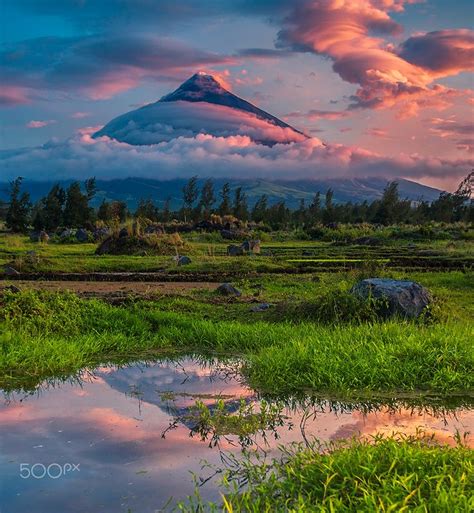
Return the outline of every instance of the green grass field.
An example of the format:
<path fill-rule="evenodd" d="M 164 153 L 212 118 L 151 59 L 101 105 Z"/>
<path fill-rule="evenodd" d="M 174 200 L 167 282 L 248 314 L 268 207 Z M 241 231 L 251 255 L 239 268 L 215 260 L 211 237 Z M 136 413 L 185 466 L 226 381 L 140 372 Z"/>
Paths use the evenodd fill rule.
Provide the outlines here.
<path fill-rule="evenodd" d="M 178 268 L 170 256 L 95 256 L 95 244 L 37 244 L 17 236 L 0 236 L 0 264 L 14 266 L 22 275 L 60 277 L 61 273 L 124 272 L 159 272 L 164 279 L 200 279 L 211 282 L 230 281 L 243 293 L 241 297 L 223 297 L 212 290 L 190 289 L 177 293 L 123 296 L 118 303 L 111 303 L 106 293 L 102 299 L 87 299 L 68 292 L 33 291 L 23 284 L 21 292 L 4 292 L 0 298 L 0 387 L 5 391 L 36 389 L 43 381 L 65 380 L 88 368 L 104 364 L 168 358 L 189 354 L 220 358 L 237 357 L 244 380 L 259 393 L 274 400 L 290 401 L 310 397 L 383 402 L 402 397 L 422 403 L 433 394 L 442 402 L 462 397 L 463 404 L 472 405 L 474 394 L 474 273 L 472 269 L 472 243 L 468 240 L 385 240 L 381 245 L 369 247 L 323 241 L 296 241 L 277 236 L 262 245 L 262 255 L 232 258 L 225 255 L 225 242 L 205 242 L 201 236 L 193 233 L 187 238 L 192 264 Z M 233 481 L 224 478 L 222 505 L 205 504 L 198 495 L 178 507 L 184 511 L 371 511 L 469 511 L 472 507 L 472 451 L 461 444 L 449 448 L 424 439 L 401 437 L 387 439 L 357 440 L 322 448 L 291 447 L 282 460 L 264 463 L 253 460 L 239 462 L 248 486 L 245 490 L 233 489 Z M 416 321 L 380 318 L 373 303 L 355 300 L 349 290 L 360 279 L 373 276 L 415 280 L 430 289 L 435 299 L 428 313 Z M 241 429 L 240 422 L 223 414 L 206 419 L 213 430 Z M 246 416 L 247 429 L 259 429 L 261 418 L 253 413 Z M 251 308 L 260 302 L 272 305 L 265 311 L 252 313 Z M 3 284 L 16 284 L 5 275 Z"/>

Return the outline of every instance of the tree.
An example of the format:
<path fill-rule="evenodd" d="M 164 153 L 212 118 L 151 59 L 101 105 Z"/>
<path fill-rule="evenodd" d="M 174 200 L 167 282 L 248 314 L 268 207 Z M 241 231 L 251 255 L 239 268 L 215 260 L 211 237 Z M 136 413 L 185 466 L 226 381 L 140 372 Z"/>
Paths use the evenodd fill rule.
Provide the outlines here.
<path fill-rule="evenodd" d="M 98 219 L 104 222 L 106 222 L 110 220 L 112 216 L 111 213 L 111 204 L 104 199 L 98 209 L 97 216 Z"/>
<path fill-rule="evenodd" d="M 214 192 L 214 187 L 212 179 L 207 179 L 204 183 L 201 191 L 201 195 L 199 205 L 200 214 L 202 212 L 204 219 L 208 219 L 211 213 L 211 209 L 216 199 Z"/>
<path fill-rule="evenodd" d="M 252 210 L 251 217 L 253 221 L 258 223 L 263 222 L 267 219 L 268 199 L 267 195 L 263 194 L 256 202 Z"/>
<path fill-rule="evenodd" d="M 14 232 L 25 233 L 29 227 L 31 204 L 29 195 L 26 191 L 20 194 L 21 185 L 24 178 L 19 177 L 10 183 L 10 197 L 9 206 L 6 215 L 6 224 L 7 228 Z"/>
<path fill-rule="evenodd" d="M 89 207 L 89 199 L 90 191 L 86 194 L 82 194 L 79 182 L 72 182 L 67 191 L 64 212 L 64 222 L 66 226 L 73 228 L 83 227 L 93 220 L 93 211 Z"/>
<path fill-rule="evenodd" d="M 246 221 L 248 218 L 248 209 L 246 197 L 245 193 L 242 191 L 242 187 L 238 187 L 235 191 L 234 195 L 233 210 L 233 215 L 242 221 Z"/>
<path fill-rule="evenodd" d="M 191 213 L 193 205 L 197 199 L 198 195 L 197 180 L 197 176 L 192 176 L 182 190 L 183 194 L 183 211 L 185 222 Z"/>
<path fill-rule="evenodd" d="M 147 200 L 141 199 L 139 202 L 135 215 L 136 218 L 143 218 L 148 219 L 155 222 L 158 221 L 159 213 L 158 209 L 153 202 L 151 198 L 145 199 Z"/>
<path fill-rule="evenodd" d="M 319 190 L 315 195 L 312 202 L 309 207 L 309 215 L 311 223 L 315 223 L 320 221 L 321 217 L 321 196 Z"/>
<path fill-rule="evenodd" d="M 42 216 L 44 220 L 45 227 L 47 230 L 51 230 L 55 229 L 63 224 L 63 210 L 66 198 L 66 194 L 63 188 L 58 185 L 60 184 L 55 184 L 43 201 L 43 209 Z"/>
<path fill-rule="evenodd" d="M 399 219 L 400 213 L 399 206 L 400 208 L 400 202 L 398 190 L 398 183 L 394 181 L 395 182 L 389 182 L 385 188 L 377 210 L 375 214 L 374 221 L 385 225 L 393 224 Z"/>
<path fill-rule="evenodd" d="M 325 206 L 323 214 L 323 222 L 326 223 L 334 222 L 335 220 L 335 215 L 333 202 L 333 198 L 334 194 L 332 190 L 333 189 L 328 189 L 325 196 Z"/>
<path fill-rule="evenodd" d="M 223 186 L 220 194 L 221 198 L 221 202 L 218 208 L 218 211 L 221 216 L 229 215 L 231 213 L 230 194 L 230 187 L 229 183 L 226 182 Z"/>
<path fill-rule="evenodd" d="M 165 200 L 162 213 L 162 221 L 165 222 L 169 222 L 171 218 L 171 208 L 170 210 L 171 199 L 169 195 Z"/>

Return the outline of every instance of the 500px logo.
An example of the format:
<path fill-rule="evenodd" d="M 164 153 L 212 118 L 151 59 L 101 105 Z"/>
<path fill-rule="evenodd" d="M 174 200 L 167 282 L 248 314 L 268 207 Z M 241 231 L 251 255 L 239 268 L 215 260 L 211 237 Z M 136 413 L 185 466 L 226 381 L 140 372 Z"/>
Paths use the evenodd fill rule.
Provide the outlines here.
<path fill-rule="evenodd" d="M 27 463 L 20 463 L 20 478 L 25 479 L 31 478 L 38 479 L 42 479 L 46 477 L 52 479 L 57 479 L 64 476 L 69 473 L 74 472 L 80 472 L 80 464 L 66 463 L 62 464 L 56 463 L 52 463 L 46 466 L 40 463 L 31 464 Z"/>

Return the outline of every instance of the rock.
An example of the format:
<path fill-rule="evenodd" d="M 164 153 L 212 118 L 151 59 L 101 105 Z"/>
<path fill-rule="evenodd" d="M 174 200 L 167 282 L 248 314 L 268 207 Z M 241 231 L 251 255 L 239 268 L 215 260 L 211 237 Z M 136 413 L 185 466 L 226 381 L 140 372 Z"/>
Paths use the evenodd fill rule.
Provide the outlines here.
<path fill-rule="evenodd" d="M 103 227 L 104 228 L 97 228 L 92 234 L 94 241 L 98 241 L 103 240 L 109 236 L 110 232 L 111 231 L 107 228 Z"/>
<path fill-rule="evenodd" d="M 239 297 L 241 296 L 241 292 L 232 285 L 229 283 L 222 283 L 216 290 L 219 294 L 227 296 L 235 296 Z"/>
<path fill-rule="evenodd" d="M 125 227 L 124 227 L 120 230 L 119 234 L 119 238 L 128 237 L 129 235 L 128 229 Z"/>
<path fill-rule="evenodd" d="M 20 274 L 17 270 L 12 267 L 7 265 L 7 266 L 4 267 L 4 273 L 9 276 L 16 276 Z"/>
<path fill-rule="evenodd" d="M 233 245 L 229 245 L 227 248 L 227 254 L 230 256 L 240 256 L 244 255 L 244 251 L 242 247 L 240 246 Z"/>
<path fill-rule="evenodd" d="M 30 233 L 29 237 L 31 242 L 39 242 L 40 232 L 38 231 L 34 231 Z"/>
<path fill-rule="evenodd" d="M 66 239 L 70 238 L 74 236 L 74 231 L 70 229 L 64 229 L 59 236 L 60 236 L 61 239 Z"/>
<path fill-rule="evenodd" d="M 110 253 L 112 247 L 113 247 L 114 243 L 114 239 L 111 235 L 101 242 L 101 243 L 98 247 L 95 252 L 97 255 L 101 255 Z"/>
<path fill-rule="evenodd" d="M 352 288 L 351 293 L 363 299 L 372 298 L 384 300 L 387 304 L 382 307 L 382 313 L 387 316 L 400 315 L 407 318 L 415 318 L 421 315 L 426 308 L 431 303 L 432 299 L 430 292 L 425 288 L 416 282 L 399 280 L 376 278 L 371 278 L 360 281 Z"/>
<path fill-rule="evenodd" d="M 187 265 L 191 263 L 192 262 L 190 258 L 187 256 L 179 256 L 176 258 L 176 262 L 178 266 Z"/>
<path fill-rule="evenodd" d="M 267 310 L 271 308 L 274 305 L 267 303 L 263 303 L 256 305 L 251 308 L 250 311 L 253 312 L 257 313 L 258 312 L 262 312 Z"/>
<path fill-rule="evenodd" d="M 241 246 L 244 252 L 252 253 L 255 254 L 259 254 L 261 249 L 260 248 L 260 240 L 245 240 L 242 244 Z"/>
<path fill-rule="evenodd" d="M 83 243 L 88 242 L 89 240 L 89 232 L 86 230 L 82 228 L 80 229 L 78 229 L 75 235 L 77 241 Z"/>
<path fill-rule="evenodd" d="M 41 231 L 39 234 L 39 242 L 46 243 L 48 242 L 50 237 L 46 231 Z"/>

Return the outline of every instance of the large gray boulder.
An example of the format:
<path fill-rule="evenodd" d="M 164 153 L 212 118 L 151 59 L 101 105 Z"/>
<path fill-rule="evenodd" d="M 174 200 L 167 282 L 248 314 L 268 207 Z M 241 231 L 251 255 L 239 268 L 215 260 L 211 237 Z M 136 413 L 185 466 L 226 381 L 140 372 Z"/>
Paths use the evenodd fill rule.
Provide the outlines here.
<path fill-rule="evenodd" d="M 233 245 L 229 245 L 227 248 L 227 252 L 229 256 L 243 256 L 245 253 L 242 247 L 240 246 Z"/>
<path fill-rule="evenodd" d="M 373 298 L 382 302 L 381 311 L 388 316 L 398 315 L 408 318 L 414 318 L 419 317 L 432 301 L 432 297 L 429 291 L 418 283 L 411 281 L 398 280 L 378 278 L 369 278 L 359 282 L 352 288 L 351 292 L 358 297 L 364 299 Z"/>
<path fill-rule="evenodd" d="M 235 296 L 239 297 L 241 296 L 241 292 L 232 285 L 229 283 L 222 283 L 216 290 L 216 292 L 222 295 L 229 296 Z"/>
<path fill-rule="evenodd" d="M 174 258 L 178 266 L 188 265 L 192 262 L 190 257 L 182 255 L 183 256 L 179 256 L 179 255 L 175 257 Z"/>

